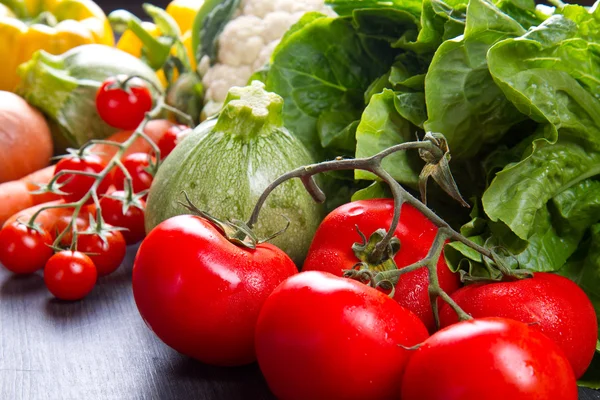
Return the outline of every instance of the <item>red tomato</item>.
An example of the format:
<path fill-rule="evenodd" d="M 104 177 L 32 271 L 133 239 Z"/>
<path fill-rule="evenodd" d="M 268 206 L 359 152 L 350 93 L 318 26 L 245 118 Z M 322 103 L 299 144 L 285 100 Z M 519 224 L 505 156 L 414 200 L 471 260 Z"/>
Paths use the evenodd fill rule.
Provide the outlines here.
<path fill-rule="evenodd" d="M 27 274 L 32 273 L 44 267 L 47 261 L 52 255 L 54 251 L 50 247 L 53 241 L 51 235 L 46 231 L 42 229 L 38 231 L 29 228 L 24 224 L 16 221 L 4 226 L 0 231 L 0 264 L 12 272 L 19 274 Z"/>
<path fill-rule="evenodd" d="M 96 155 L 92 154 L 87 154 L 82 157 L 74 156 L 69 156 L 61 159 L 56 166 L 55 171 L 55 175 L 64 170 L 71 170 L 97 174 L 103 171 L 106 165 L 102 159 Z M 66 202 L 76 202 L 89 192 L 96 180 L 94 177 L 72 174 L 66 174 L 57 179 L 58 183 L 65 183 L 60 190 L 68 194 L 62 196 Z M 109 179 L 104 179 L 96 190 L 99 197 L 106 192 L 110 185 Z M 90 197 L 86 203 L 89 204 L 94 200 Z"/>
<path fill-rule="evenodd" d="M 64 215 L 57 219 L 54 229 L 56 230 L 53 233 L 54 239 L 63 231 L 67 228 L 73 217 L 66 215 Z M 74 223 L 76 227 L 76 231 L 79 232 L 85 231 L 89 226 L 89 213 L 81 213 L 80 214 Z M 71 227 L 65 234 L 59 243 L 63 246 L 69 247 L 71 245 L 73 237 L 73 231 Z"/>
<path fill-rule="evenodd" d="M 402 346 L 413 346 L 425 340 L 429 333 L 418 317 L 381 292 L 356 281 L 337 277 L 331 274 L 315 271 L 302 273 L 288 279 L 277 288 L 265 302 L 256 326 L 256 349 L 258 362 L 269 386 L 277 398 L 285 400 L 331 400 L 335 399 L 354 400 L 397 399 L 402 375 L 411 352 Z"/>
<path fill-rule="evenodd" d="M 145 190 L 149 189 L 152 183 L 153 177 L 147 170 L 150 164 L 149 161 L 150 156 L 145 153 L 132 153 L 124 158 L 122 162 L 132 178 L 132 185 L 134 193 L 138 193 Z M 125 176 L 121 168 L 115 168 L 113 175 L 113 183 L 118 190 L 123 190 L 125 183 Z"/>
<path fill-rule="evenodd" d="M 104 232 L 105 242 L 98 234 L 88 235 L 78 235 L 77 250 L 87 254 L 93 262 L 97 270 L 98 276 L 105 276 L 115 271 L 121 264 L 126 254 L 126 243 L 120 231 L 109 231 Z"/>
<path fill-rule="evenodd" d="M 402 380 L 401 400 L 545 400 L 549 399 L 576 400 L 578 395 L 576 381 L 568 361 L 560 349 L 548 338 L 537 330 L 514 320 L 499 318 L 486 318 L 462 322 L 446 328 L 432 335 L 411 357 Z"/>
<path fill-rule="evenodd" d="M 91 292 L 97 280 L 97 272 L 93 262 L 87 255 L 77 251 L 62 251 L 52 256 L 48 261 L 44 269 L 44 280 L 48 289 L 53 295 L 59 299 L 72 301 L 81 299 Z"/>
<path fill-rule="evenodd" d="M 134 297 L 141 315 L 153 332 L 165 343 L 180 352 L 208 364 L 228 366 L 247 364 L 255 360 L 254 341 L 254 330 L 261 306 L 277 285 L 298 271 L 293 262 L 283 251 L 268 243 L 258 244 L 254 250 L 237 246 L 225 238 L 213 225 L 203 218 L 187 215 L 183 215 L 166 220 L 151 231 L 139 248 L 134 264 L 132 282 Z"/>
<path fill-rule="evenodd" d="M 120 75 L 116 77 L 109 77 L 103 82 L 96 95 L 96 106 L 99 116 L 108 124 L 119 129 L 132 130 L 138 127 L 145 117 L 146 112 L 150 111 L 152 107 L 152 97 L 150 92 L 145 83 L 140 78 L 133 78 L 128 81 L 125 89 L 121 87 L 121 83 L 126 79 L 126 76 Z"/>
<path fill-rule="evenodd" d="M 189 127 L 185 125 L 173 125 L 165 132 L 158 142 L 158 146 L 160 150 L 162 159 L 166 158 L 172 151 L 176 146 L 181 139 L 187 135 L 191 131 Z"/>
<path fill-rule="evenodd" d="M 125 213 L 123 213 L 123 201 L 117 198 L 125 199 L 125 193 L 122 191 L 116 191 L 110 194 L 116 198 L 108 197 L 104 197 L 100 200 L 100 204 L 102 211 L 102 216 L 107 224 L 114 226 L 128 229 L 121 232 L 125 240 L 128 245 L 137 243 L 145 237 L 144 215 L 144 211 L 146 204 L 143 199 L 138 199 L 137 205 L 130 205 Z"/>
<path fill-rule="evenodd" d="M 597 319 L 594 308 L 587 296 L 575 283 L 565 277 L 548 273 L 535 273 L 534 278 L 487 284 L 475 284 L 467 286 L 454 293 L 452 297 L 464 311 L 476 318 L 487 317 L 501 317 L 508 318 L 532 325 L 533 329 L 538 329 L 555 342 L 563 351 L 572 365 L 576 378 L 581 377 L 589 365 L 594 354 L 598 335 Z M 457 315 L 446 303 L 440 310 L 441 327 L 445 327 L 458 321 Z"/>
<path fill-rule="evenodd" d="M 326 271 L 338 276 L 342 276 L 342 271 L 350 269 L 360 261 L 355 255 L 352 249 L 352 244 L 363 242 L 357 232 L 356 225 L 367 238 L 379 228 L 388 229 L 392 221 L 394 204 L 392 199 L 374 199 L 353 202 L 340 206 L 328 215 L 319 226 L 311 245 L 302 269 L 304 271 L 313 270 Z M 401 241 L 401 249 L 393 259 L 399 268 L 412 264 L 426 257 L 437 232 L 437 227 L 415 208 L 406 203 L 402 206 L 400 221 L 394 235 Z M 394 297 L 396 301 L 416 314 L 424 323 L 431 332 L 436 328 L 428 292 L 429 274 L 425 267 L 413 272 L 402 275 L 395 289 Z M 449 295 L 459 288 L 459 277 L 450 271 L 442 254 L 438 266 L 439 283 Z"/>

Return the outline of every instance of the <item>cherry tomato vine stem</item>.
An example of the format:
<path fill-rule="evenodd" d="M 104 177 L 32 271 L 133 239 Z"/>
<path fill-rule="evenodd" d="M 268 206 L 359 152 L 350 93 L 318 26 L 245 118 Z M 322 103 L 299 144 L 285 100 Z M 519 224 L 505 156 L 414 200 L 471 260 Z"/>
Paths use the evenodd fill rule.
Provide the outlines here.
<path fill-rule="evenodd" d="M 85 206 L 91 198 L 99 211 L 100 209 L 100 202 L 98 196 L 97 191 L 102 181 L 108 177 L 114 167 L 121 169 L 125 176 L 126 182 L 126 186 L 131 187 L 132 177 L 123 165 L 121 159 L 129 147 L 140 137 L 149 144 L 157 160 L 155 164 L 150 165 L 151 172 L 155 173 L 159 166 L 160 161 L 160 150 L 153 140 L 144 133 L 145 126 L 151 120 L 157 117 L 165 110 L 185 115 L 179 111 L 165 104 L 163 97 L 160 97 L 156 105 L 153 109 L 146 113 L 144 119 L 129 138 L 124 143 L 118 143 L 105 140 L 92 140 L 83 146 L 79 151 L 80 155 L 84 154 L 87 149 L 94 145 L 100 144 L 113 146 L 119 149 L 100 173 L 91 173 L 73 170 L 65 170 L 61 171 L 54 176 L 49 183 L 42 188 L 39 192 L 47 192 L 60 193 L 60 184 L 57 183 L 58 179 L 66 175 L 80 175 L 92 177 L 95 180 L 88 192 L 77 201 L 68 203 L 43 207 L 38 210 L 32 215 L 27 224 L 30 227 L 35 229 L 35 221 L 43 211 L 54 208 L 73 208 L 72 216 L 68 224 L 57 236 L 52 246 L 57 251 L 62 250 L 60 243 L 70 230 L 74 233 L 72 248 L 75 245 L 77 236 L 74 221 L 76 221 L 83 206 Z M 103 224 L 101 212 L 97 212 L 97 226 L 101 227 Z"/>
<path fill-rule="evenodd" d="M 440 286 L 437 268 L 437 264 L 447 240 L 460 242 L 481 254 L 485 258 L 492 260 L 503 274 L 519 277 L 529 275 L 528 271 L 514 271 L 507 267 L 496 252 L 474 243 L 456 231 L 446 222 L 402 187 L 382 166 L 383 159 L 399 151 L 416 150 L 427 163 L 428 168 L 445 168 L 445 176 L 451 176 L 447 162 L 447 144 L 441 135 L 434 136 L 428 133 L 423 140 L 396 145 L 370 157 L 351 159 L 338 158 L 334 160 L 300 167 L 280 176 L 265 189 L 258 201 L 246 226 L 251 228 L 257 222 L 260 211 L 270 193 L 281 184 L 291 179 L 299 178 L 315 201 L 324 202 L 325 194 L 315 181 L 314 176 L 319 173 L 338 170 L 364 170 L 372 173 L 388 184 L 392 192 L 394 200 L 394 212 L 392 221 L 383 239 L 376 245 L 372 255 L 374 259 L 386 257 L 386 250 L 390 244 L 399 221 L 402 204 L 406 202 L 415 207 L 438 227 L 438 231 L 427 257 L 409 266 L 394 270 L 377 272 L 364 269 L 346 271 L 346 276 L 364 281 L 374 287 L 385 287 L 393 290 L 394 285 L 391 281 L 404 274 L 425 266 L 429 272 L 429 294 L 436 323 L 439 328 L 438 298 L 440 297 L 452 307 L 463 321 L 472 318 L 462 310 Z M 443 189 L 462 204 L 466 204 L 458 192 L 452 178 L 451 182 L 439 182 Z M 423 191 L 421 197 L 426 198 Z"/>

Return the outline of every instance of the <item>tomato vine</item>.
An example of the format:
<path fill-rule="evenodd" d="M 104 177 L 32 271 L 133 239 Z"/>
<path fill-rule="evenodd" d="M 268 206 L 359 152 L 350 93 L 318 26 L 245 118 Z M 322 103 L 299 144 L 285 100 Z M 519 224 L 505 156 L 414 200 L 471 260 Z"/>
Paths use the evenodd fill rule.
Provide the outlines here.
<path fill-rule="evenodd" d="M 402 204 L 406 202 L 415 207 L 439 228 L 426 257 L 410 265 L 397 269 L 385 271 L 374 271 L 357 264 L 354 269 L 345 271 L 345 277 L 356 279 L 376 288 L 380 288 L 393 293 L 395 283 L 401 275 L 426 266 L 429 272 L 429 291 L 436 324 L 439 328 L 438 296 L 454 309 L 462 321 L 472 318 L 441 288 L 438 277 L 437 264 L 447 240 L 458 241 L 479 253 L 504 275 L 517 278 L 530 277 L 531 273 L 526 270 L 512 270 L 506 263 L 496 249 L 489 249 L 479 245 L 468 239 L 455 230 L 446 222 L 426 206 L 426 186 L 428 178 L 432 177 L 442 188 L 447 193 L 464 206 L 468 206 L 460 194 L 449 168 L 450 152 L 443 134 L 427 133 L 423 140 L 398 144 L 367 158 L 345 159 L 339 157 L 334 160 L 300 167 L 282 175 L 268 186 L 261 195 L 246 226 L 250 228 L 257 222 L 260 211 L 270 193 L 281 184 L 298 177 L 316 202 L 325 201 L 325 194 L 315 181 L 314 176 L 320 173 L 339 170 L 363 170 L 373 173 L 390 186 L 394 200 L 394 213 L 392 221 L 385 234 L 375 245 L 370 257 L 380 263 L 392 259 L 394 252 L 394 233 L 399 222 Z M 420 156 L 426 163 L 420 176 L 419 184 L 422 200 L 421 202 L 401 186 L 382 166 L 382 161 L 395 152 L 418 149 Z"/>

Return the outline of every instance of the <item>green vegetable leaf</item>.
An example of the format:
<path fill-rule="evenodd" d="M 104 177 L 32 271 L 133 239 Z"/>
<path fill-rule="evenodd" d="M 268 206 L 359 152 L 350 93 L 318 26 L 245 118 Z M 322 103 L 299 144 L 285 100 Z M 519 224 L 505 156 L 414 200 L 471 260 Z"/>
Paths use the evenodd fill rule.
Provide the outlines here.
<path fill-rule="evenodd" d="M 341 155 L 353 156 L 356 145 L 355 135 L 358 124 L 358 116 L 351 112 L 337 111 L 327 111 L 320 114 L 317 124 L 318 133 L 322 147 L 330 149 L 330 151 Z"/>
<path fill-rule="evenodd" d="M 497 175 L 483 197 L 484 210 L 492 221 L 504 221 L 521 239 L 527 239 L 531 233 L 536 212 L 551 199 L 566 189 L 600 172 L 600 87 L 594 78 L 600 70 L 599 44 L 582 39 L 586 32 L 580 32 L 581 27 L 561 15 L 554 15 L 519 39 L 510 39 L 499 43 L 489 51 L 488 62 L 492 75 L 507 97 L 522 112 L 538 122 L 545 123 L 545 137 L 537 139 L 533 142 L 532 150 L 518 163 L 509 165 Z"/>
<path fill-rule="evenodd" d="M 422 0 L 326 0 L 326 4 L 330 5 L 337 14 L 343 16 L 351 15 L 355 10 L 364 9 L 390 9 L 390 8 L 407 11 L 418 17 L 420 15 L 422 7 Z"/>
<path fill-rule="evenodd" d="M 379 181 L 374 181 L 371 185 L 358 191 L 354 193 L 351 200 L 353 201 L 364 200 L 379 198 L 390 198 L 390 191 L 388 186 L 386 183 Z"/>
<path fill-rule="evenodd" d="M 510 127 L 524 118 L 506 98 L 493 80 L 489 72 L 486 57 L 488 49 L 494 44 L 505 39 L 525 34 L 523 27 L 516 21 L 486 0 L 471 0 L 468 6 L 466 28 L 464 36 L 444 42 L 437 51 L 433 59 L 425 80 L 427 108 L 429 118 L 425 124 L 425 130 L 443 133 L 448 141 L 454 159 L 462 159 L 474 156 L 485 143 L 497 142 Z"/>
<path fill-rule="evenodd" d="M 416 41 L 411 43 L 396 43 L 399 47 L 413 51 L 417 53 L 431 53 L 435 51 L 444 40 L 451 39 L 463 34 L 465 29 L 467 0 L 450 0 L 447 2 L 440 0 L 425 0 L 423 3 L 423 8 L 420 19 L 421 30 L 420 30 Z"/>
<path fill-rule="evenodd" d="M 358 31 L 367 36 L 387 41 L 391 43 L 398 42 L 410 42 L 416 40 L 419 27 L 419 19 L 414 15 L 406 11 L 387 8 L 383 9 L 366 9 L 355 10 L 353 14 L 354 24 Z"/>
<path fill-rule="evenodd" d="M 356 156 L 360 158 L 371 156 L 389 147 L 397 144 L 416 140 L 417 128 L 412 124 L 397 111 L 397 96 L 392 90 L 386 89 L 380 94 L 374 95 L 364 112 L 356 132 L 357 147 Z M 412 186 L 417 186 L 419 174 L 423 164 L 416 152 L 398 152 L 384 159 L 382 166 L 399 182 Z M 367 179 L 372 180 L 376 177 L 370 172 L 356 170 L 355 175 L 356 179 Z"/>
<path fill-rule="evenodd" d="M 274 52 L 270 69 L 267 79 L 267 89 L 281 95 L 285 101 L 284 111 L 286 126 L 315 154 L 322 153 L 321 142 L 318 137 L 317 123 L 321 114 L 325 112 L 345 110 L 358 116 L 364 107 L 363 94 L 373 80 L 382 75 L 391 66 L 387 61 L 389 54 L 382 54 L 381 58 L 374 58 L 372 51 L 368 53 L 351 20 L 344 18 L 317 18 L 287 36 Z"/>
<path fill-rule="evenodd" d="M 208 56 L 210 61 L 212 65 L 217 61 L 218 43 L 218 39 L 226 24 L 230 21 L 240 4 L 240 0 L 206 0 L 196 15 L 192 29 L 192 44 L 198 64 L 204 56 Z"/>

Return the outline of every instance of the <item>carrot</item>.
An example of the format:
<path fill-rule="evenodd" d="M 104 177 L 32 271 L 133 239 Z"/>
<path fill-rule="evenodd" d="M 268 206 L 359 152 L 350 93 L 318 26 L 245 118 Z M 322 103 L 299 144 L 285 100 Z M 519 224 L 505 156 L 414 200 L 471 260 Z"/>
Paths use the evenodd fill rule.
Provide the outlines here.
<path fill-rule="evenodd" d="M 145 134 L 157 144 L 162 135 L 174 124 L 167 120 L 153 120 L 148 122 L 144 130 Z M 116 153 L 118 149 L 114 146 L 101 144 L 92 146 L 91 150 L 104 160 L 105 162 L 109 162 Z M 133 143 L 125 153 L 125 156 L 137 152 L 149 153 L 151 151 L 151 147 L 146 140 L 139 138 Z M 118 143 L 124 143 L 133 133 L 133 131 L 120 131 L 111 136 L 106 140 Z"/>
<path fill-rule="evenodd" d="M 36 219 L 36 223 L 41 227 L 47 229 L 53 228 L 60 217 L 66 215 L 71 215 L 73 210 L 72 208 L 55 208 L 42 211 Z M 50 206 L 60 205 L 64 204 L 64 200 L 57 200 L 32 206 L 18 211 L 5 220 L 3 227 L 13 222 L 18 220 L 24 223 L 28 222 L 33 215 L 43 207 Z"/>
<path fill-rule="evenodd" d="M 32 197 L 23 181 L 11 181 L 0 184 L 0 223 L 2 223 L 12 215 L 24 209 L 33 205 Z"/>
<path fill-rule="evenodd" d="M 53 165 L 34 172 L 21 179 L 22 183 L 23 181 L 30 192 L 38 190 L 39 188 L 38 184 L 45 184 L 49 183 L 54 174 L 55 166 Z M 32 200 L 34 205 L 56 200 L 57 200 L 61 197 L 55 194 L 49 193 L 45 193 L 43 194 L 32 194 Z"/>
<path fill-rule="evenodd" d="M 59 199 L 60 196 L 53 194 L 31 194 L 30 192 L 38 189 L 36 183 L 45 184 L 50 181 L 54 173 L 54 166 L 50 166 L 34 172 L 19 180 L 11 181 L 0 184 L 0 217 L 0 225 L 12 215 L 22 210 L 26 209 L 35 205 Z"/>
<path fill-rule="evenodd" d="M 41 211 L 36 218 L 35 223 L 42 228 L 48 231 L 54 237 L 67 227 L 72 218 L 73 210 L 72 206 L 67 208 L 51 208 Z M 20 211 L 16 213 L 6 220 L 4 226 L 16 221 L 27 223 L 34 214 L 44 207 L 64 205 L 64 200 L 58 200 L 36 205 Z M 89 224 L 89 216 L 94 215 L 96 209 L 94 205 L 83 206 L 80 211 L 76 223 L 78 231 L 82 231 L 88 228 Z M 62 244 L 69 245 L 72 235 L 69 233 L 63 237 Z"/>

